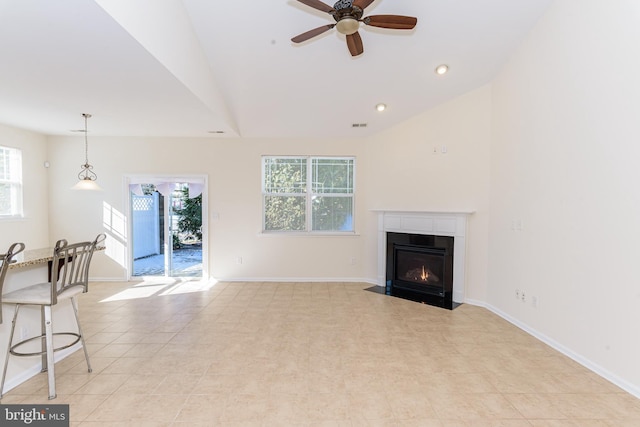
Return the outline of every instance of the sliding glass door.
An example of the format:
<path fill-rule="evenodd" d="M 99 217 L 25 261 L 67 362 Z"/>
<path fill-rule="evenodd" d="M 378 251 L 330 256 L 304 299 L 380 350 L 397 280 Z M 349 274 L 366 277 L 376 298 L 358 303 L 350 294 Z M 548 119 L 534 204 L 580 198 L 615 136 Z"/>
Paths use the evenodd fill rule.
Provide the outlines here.
<path fill-rule="evenodd" d="M 203 220 L 202 190 L 204 186 L 197 182 L 184 181 L 176 178 L 170 180 L 159 178 L 150 178 L 145 182 L 130 183 L 131 229 L 131 276 L 203 277 Z"/>

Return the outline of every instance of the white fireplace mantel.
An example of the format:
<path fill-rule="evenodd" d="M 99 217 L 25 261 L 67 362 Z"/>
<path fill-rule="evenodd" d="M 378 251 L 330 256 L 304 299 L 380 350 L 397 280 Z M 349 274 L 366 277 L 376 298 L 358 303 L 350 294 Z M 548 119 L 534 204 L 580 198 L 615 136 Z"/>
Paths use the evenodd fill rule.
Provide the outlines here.
<path fill-rule="evenodd" d="M 376 210 L 378 217 L 378 286 L 386 286 L 386 258 L 387 242 L 386 238 L 387 232 L 394 232 L 427 235 L 448 236 L 454 237 L 453 272 L 453 302 L 464 303 L 466 238 L 467 217 L 475 211 L 404 211 Z"/>

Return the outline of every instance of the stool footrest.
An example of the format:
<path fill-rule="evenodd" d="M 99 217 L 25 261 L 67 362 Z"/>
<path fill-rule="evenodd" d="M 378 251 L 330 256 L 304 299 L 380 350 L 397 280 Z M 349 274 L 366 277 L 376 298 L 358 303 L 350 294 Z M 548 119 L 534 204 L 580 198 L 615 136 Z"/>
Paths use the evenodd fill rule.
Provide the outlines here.
<path fill-rule="evenodd" d="M 32 337 L 21 341 L 17 343 L 10 347 L 10 353 L 13 355 L 22 357 L 25 356 L 34 356 L 46 354 L 46 350 L 41 351 L 37 352 L 20 352 L 15 349 L 19 347 L 32 341 L 45 339 L 45 335 L 43 334 L 41 335 Z M 72 336 L 75 337 L 75 340 L 69 344 L 54 348 L 54 352 L 68 348 L 72 347 L 74 345 L 79 342 L 81 338 L 80 334 L 73 332 L 57 332 L 52 334 L 55 336 L 62 335 Z"/>

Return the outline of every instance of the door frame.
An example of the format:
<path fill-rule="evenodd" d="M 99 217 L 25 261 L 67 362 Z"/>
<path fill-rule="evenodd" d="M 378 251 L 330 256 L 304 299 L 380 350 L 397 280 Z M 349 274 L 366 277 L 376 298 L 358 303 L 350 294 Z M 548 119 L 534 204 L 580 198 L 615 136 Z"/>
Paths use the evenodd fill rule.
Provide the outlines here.
<path fill-rule="evenodd" d="M 210 278 L 209 273 L 209 235 L 208 212 L 208 176 L 203 174 L 125 174 L 123 179 L 124 199 L 127 221 L 126 252 L 126 275 L 127 281 L 132 280 L 133 266 L 133 243 L 131 237 L 133 234 L 133 222 L 131 219 L 131 195 L 130 197 L 131 186 L 137 184 L 154 184 L 170 182 L 175 182 L 198 183 L 203 185 L 202 196 L 202 280 L 207 280 Z"/>

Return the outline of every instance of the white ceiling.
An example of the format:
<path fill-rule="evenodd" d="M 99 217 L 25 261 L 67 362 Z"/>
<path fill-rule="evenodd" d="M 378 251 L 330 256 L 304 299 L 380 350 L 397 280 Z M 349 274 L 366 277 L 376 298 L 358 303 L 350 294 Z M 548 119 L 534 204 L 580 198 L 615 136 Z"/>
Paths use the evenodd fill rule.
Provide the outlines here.
<path fill-rule="evenodd" d="M 330 16 L 293 0 L 0 0 L 0 123 L 52 135 L 67 135 L 85 125 L 81 113 L 90 113 L 89 130 L 92 135 L 220 137 L 342 137 L 365 136 L 391 126 L 490 81 L 546 9 L 552 0 L 376 0 L 365 11 L 365 15 L 394 14 L 418 17 L 418 25 L 411 31 L 381 29 L 361 26 L 365 54 L 351 58 L 344 39 L 335 29 L 302 44 L 294 45 L 289 39 L 310 29 L 334 22 Z M 441 62 L 451 66 L 447 76 L 437 76 L 433 71 Z M 381 102 L 388 104 L 388 110 L 379 114 L 374 107 Z M 367 123 L 366 127 L 352 127 L 353 123 Z"/>

